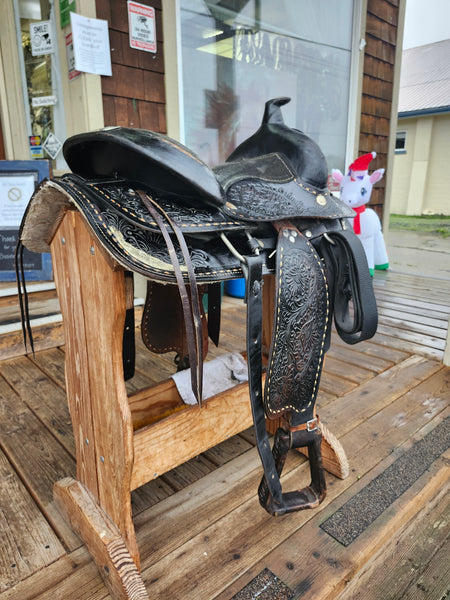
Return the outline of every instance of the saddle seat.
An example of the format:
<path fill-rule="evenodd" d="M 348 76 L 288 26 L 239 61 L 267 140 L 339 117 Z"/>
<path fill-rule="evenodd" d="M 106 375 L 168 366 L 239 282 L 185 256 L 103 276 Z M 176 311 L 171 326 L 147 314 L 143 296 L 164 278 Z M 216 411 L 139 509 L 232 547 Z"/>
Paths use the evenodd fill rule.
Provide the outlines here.
<path fill-rule="evenodd" d="M 294 220 L 299 229 L 314 232 L 313 237 L 324 233 L 320 223 L 327 222 L 327 227 L 341 227 L 331 221 L 354 216 L 354 211 L 327 191 L 326 161 L 318 146 L 302 133 L 280 124 L 279 107 L 289 99 L 281 98 L 269 102 L 266 114 L 283 132 L 276 134 L 272 121 L 262 125 L 259 131 L 233 153 L 228 162 L 211 169 L 192 151 L 164 135 L 144 130 L 116 127 L 75 135 L 64 143 L 64 156 L 72 172 L 58 179 L 44 182 L 30 207 L 22 234 L 23 243 L 32 251 L 48 252 L 54 224 L 69 207 L 74 206 L 85 216 L 89 225 L 102 244 L 122 266 L 157 281 L 176 283 L 173 267 L 158 224 L 138 195 L 140 189 L 163 210 L 168 220 L 179 228 L 187 239 L 197 281 L 203 283 L 242 277 L 242 265 L 236 255 L 228 251 L 218 236 L 222 231 L 230 235 L 239 255 L 248 251 L 246 239 L 240 234 L 245 230 L 258 234 L 260 252 L 268 257 L 264 261 L 264 273 L 274 273 L 273 261 L 268 259 L 276 244 L 276 235 L 268 223 L 287 219 Z M 182 256 L 178 250 L 183 278 L 189 283 Z M 257 155 L 258 151 L 265 152 L 273 144 L 279 151 Z"/>

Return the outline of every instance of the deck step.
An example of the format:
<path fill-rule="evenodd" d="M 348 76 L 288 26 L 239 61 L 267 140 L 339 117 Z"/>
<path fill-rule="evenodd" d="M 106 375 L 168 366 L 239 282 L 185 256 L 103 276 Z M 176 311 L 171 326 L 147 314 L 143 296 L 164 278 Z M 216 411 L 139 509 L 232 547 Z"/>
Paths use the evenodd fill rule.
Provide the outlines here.
<path fill-rule="evenodd" d="M 400 534 L 391 538 L 387 542 L 346 587 L 336 600 L 379 600 L 387 598 L 400 598 L 404 600 L 440 600 L 447 597 L 450 578 L 450 565 L 448 560 L 450 549 L 449 543 L 450 533 L 450 500 L 447 487 L 444 488 L 408 523 Z"/>

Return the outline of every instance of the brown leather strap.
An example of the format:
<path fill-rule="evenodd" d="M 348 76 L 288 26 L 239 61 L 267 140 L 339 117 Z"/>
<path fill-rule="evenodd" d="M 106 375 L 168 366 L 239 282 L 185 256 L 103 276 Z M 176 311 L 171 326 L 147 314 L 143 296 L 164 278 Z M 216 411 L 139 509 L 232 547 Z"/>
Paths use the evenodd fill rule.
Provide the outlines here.
<path fill-rule="evenodd" d="M 302 431 L 304 430 L 309 431 L 314 431 L 318 429 L 319 429 L 319 425 L 320 421 L 318 416 L 314 416 L 316 417 L 304 423 L 294 426 L 289 427 L 289 431 L 291 432 Z"/>
<path fill-rule="evenodd" d="M 200 406 L 202 401 L 203 373 L 203 341 L 200 304 L 196 280 L 192 263 L 190 259 L 189 251 L 182 232 L 162 208 L 150 197 L 144 192 L 137 190 L 139 196 L 157 224 L 165 241 L 177 281 L 183 310 L 191 371 L 192 390 Z M 164 217 L 176 236 L 182 252 L 191 288 L 191 302 L 188 294 L 174 246 L 161 215 Z"/>

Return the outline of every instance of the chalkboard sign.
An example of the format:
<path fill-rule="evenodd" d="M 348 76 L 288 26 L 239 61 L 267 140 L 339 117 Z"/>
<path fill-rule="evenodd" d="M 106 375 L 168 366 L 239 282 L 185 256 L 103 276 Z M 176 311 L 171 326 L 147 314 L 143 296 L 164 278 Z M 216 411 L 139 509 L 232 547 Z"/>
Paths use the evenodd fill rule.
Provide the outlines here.
<path fill-rule="evenodd" d="M 26 161 L 0 161 L 0 281 L 15 281 L 14 255 L 21 221 L 32 194 L 41 180 L 51 175 L 51 162 L 47 160 L 30 160 Z M 25 249 L 23 263 L 27 281 L 44 281 L 53 279 L 51 258 L 50 254 L 33 253 Z"/>

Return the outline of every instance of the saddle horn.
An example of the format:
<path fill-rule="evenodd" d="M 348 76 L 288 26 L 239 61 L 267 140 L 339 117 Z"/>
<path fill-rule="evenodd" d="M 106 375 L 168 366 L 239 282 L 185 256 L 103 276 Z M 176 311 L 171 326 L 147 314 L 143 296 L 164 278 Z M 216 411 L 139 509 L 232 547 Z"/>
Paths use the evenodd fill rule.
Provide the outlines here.
<path fill-rule="evenodd" d="M 288 163 L 302 183 L 313 186 L 320 190 L 327 190 L 328 166 L 324 155 L 315 141 L 302 132 L 286 125 L 282 116 L 281 107 L 291 101 L 287 96 L 266 101 L 264 114 L 260 128 L 251 136 L 237 147 L 228 158 L 226 162 L 233 162 L 245 158 L 250 158 L 277 153 L 287 159 Z"/>
<path fill-rule="evenodd" d="M 284 119 L 281 111 L 281 107 L 290 102 L 291 99 L 288 97 L 280 97 L 267 101 L 265 105 L 265 109 L 263 118 L 262 123 L 275 123 L 285 125 Z"/>

